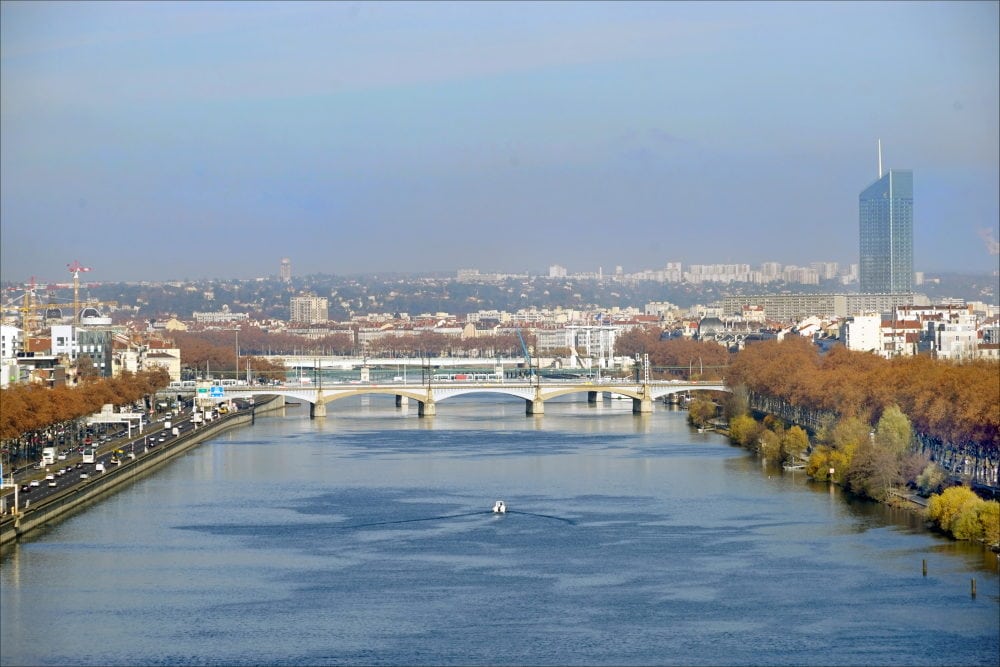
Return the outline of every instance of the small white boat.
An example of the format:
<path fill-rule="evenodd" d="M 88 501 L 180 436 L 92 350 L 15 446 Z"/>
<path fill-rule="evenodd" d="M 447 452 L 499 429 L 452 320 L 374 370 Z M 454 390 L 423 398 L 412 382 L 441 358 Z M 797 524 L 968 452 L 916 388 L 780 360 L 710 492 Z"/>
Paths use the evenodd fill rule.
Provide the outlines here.
<path fill-rule="evenodd" d="M 507 512 L 505 503 L 501 500 L 497 500 L 494 505 L 492 509 L 492 513 L 504 514 Z"/>

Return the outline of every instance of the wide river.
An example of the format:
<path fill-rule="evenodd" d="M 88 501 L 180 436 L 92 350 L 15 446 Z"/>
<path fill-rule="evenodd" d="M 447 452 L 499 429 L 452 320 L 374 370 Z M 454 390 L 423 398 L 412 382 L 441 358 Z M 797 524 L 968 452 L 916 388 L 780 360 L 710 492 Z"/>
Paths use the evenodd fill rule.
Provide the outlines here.
<path fill-rule="evenodd" d="M 912 514 L 845 499 L 837 488 L 772 468 L 715 434 L 692 432 L 681 413 L 658 405 L 653 415 L 634 416 L 627 404 L 548 401 L 545 416 L 525 416 L 523 401 L 489 396 L 440 402 L 436 418 L 418 418 L 415 403 L 400 411 L 388 397 L 331 403 L 328 418 L 310 421 L 306 405 L 294 406 L 202 445 L 152 474 L 7 551 L 0 564 L 0 663 L 7 665 L 358 665 L 997 665 L 1000 654 L 1000 587 L 996 555 L 978 546 L 956 543 L 926 531 Z M 489 512 L 496 499 L 507 501 L 508 515 Z"/>

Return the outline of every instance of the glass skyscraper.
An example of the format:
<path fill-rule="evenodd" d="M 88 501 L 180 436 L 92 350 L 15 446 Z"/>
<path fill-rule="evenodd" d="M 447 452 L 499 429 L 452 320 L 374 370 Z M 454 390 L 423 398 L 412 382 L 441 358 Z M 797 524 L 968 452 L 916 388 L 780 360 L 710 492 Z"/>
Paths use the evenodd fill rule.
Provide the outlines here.
<path fill-rule="evenodd" d="M 913 292 L 913 179 L 911 170 L 890 170 L 859 195 L 860 264 L 860 292 L 865 293 L 897 294 Z"/>

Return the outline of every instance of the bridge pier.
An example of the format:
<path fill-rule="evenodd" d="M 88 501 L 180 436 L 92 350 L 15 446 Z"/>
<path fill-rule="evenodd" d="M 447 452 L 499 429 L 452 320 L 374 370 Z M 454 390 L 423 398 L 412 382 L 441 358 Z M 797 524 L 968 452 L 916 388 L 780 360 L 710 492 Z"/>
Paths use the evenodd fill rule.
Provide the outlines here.
<path fill-rule="evenodd" d="M 596 391 L 587 391 L 587 401 L 588 405 L 595 405 L 599 403 L 600 393 Z"/>
<path fill-rule="evenodd" d="M 653 403 L 651 399 L 645 397 L 640 399 L 633 399 L 632 404 L 632 410 L 634 414 L 647 414 L 653 412 Z"/>
<path fill-rule="evenodd" d="M 526 415 L 540 415 L 544 414 L 544 401 L 540 399 L 526 399 Z"/>
<path fill-rule="evenodd" d="M 409 397 L 398 394 L 395 397 L 395 406 L 399 408 L 408 407 Z"/>
<path fill-rule="evenodd" d="M 418 415 L 421 417 L 428 417 L 436 415 L 436 405 L 433 399 L 429 398 L 428 400 L 418 402 Z"/>
<path fill-rule="evenodd" d="M 327 409 L 326 404 L 318 401 L 310 404 L 310 418 L 314 419 L 318 417 L 327 417 Z"/>

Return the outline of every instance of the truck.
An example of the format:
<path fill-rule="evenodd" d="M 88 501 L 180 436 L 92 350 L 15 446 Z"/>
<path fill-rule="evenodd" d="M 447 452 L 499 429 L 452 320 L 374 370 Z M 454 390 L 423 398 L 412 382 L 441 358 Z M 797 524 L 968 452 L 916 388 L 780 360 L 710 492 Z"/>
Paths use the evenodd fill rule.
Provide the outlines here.
<path fill-rule="evenodd" d="M 164 422 L 164 429 L 167 430 L 171 429 L 172 423 L 170 420 L 168 420 Z"/>
<path fill-rule="evenodd" d="M 43 466 L 54 465 L 58 454 L 56 447 L 45 447 L 42 451 L 42 458 L 41 462 Z"/>
<path fill-rule="evenodd" d="M 177 427 L 173 427 L 171 432 L 174 437 L 177 437 L 179 434 L 179 428 Z"/>

